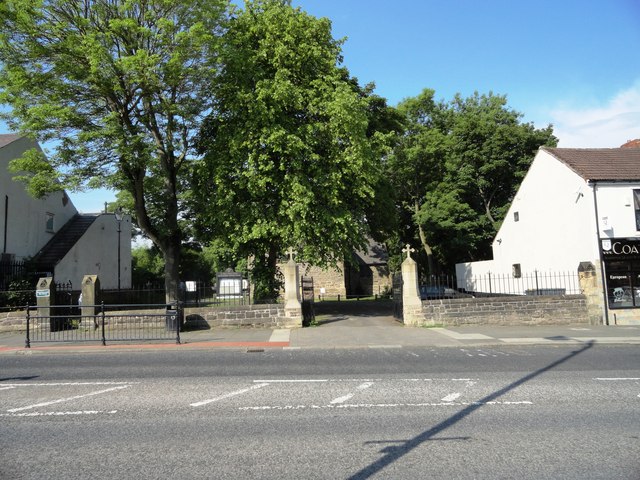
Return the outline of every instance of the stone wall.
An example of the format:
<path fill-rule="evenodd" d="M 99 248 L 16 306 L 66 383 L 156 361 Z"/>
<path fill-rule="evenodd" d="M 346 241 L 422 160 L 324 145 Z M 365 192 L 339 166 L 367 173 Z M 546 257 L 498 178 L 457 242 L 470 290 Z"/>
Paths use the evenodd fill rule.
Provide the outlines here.
<path fill-rule="evenodd" d="M 589 317 L 585 295 L 570 295 L 568 296 L 539 296 L 456 299 L 432 300 L 423 302 L 422 307 L 424 318 L 424 325 L 446 325 L 451 326 L 480 324 L 491 325 L 557 325 L 581 323 L 589 325 Z"/>
<path fill-rule="evenodd" d="M 223 308 L 217 307 L 209 307 L 185 308 L 186 329 L 232 327 L 252 327 L 265 328 L 285 327 L 289 325 L 290 321 L 286 318 L 284 304 L 270 304 L 268 305 L 258 305 L 232 306 Z"/>
<path fill-rule="evenodd" d="M 0 312 L 0 332 L 5 331 L 22 331 L 26 330 L 26 314 L 24 310 L 20 310 L 18 311 L 4 312 Z"/>
<path fill-rule="evenodd" d="M 314 266 L 305 265 L 301 267 L 301 275 L 308 277 L 313 277 L 315 294 L 316 298 L 321 294 L 321 288 L 324 288 L 324 296 L 329 297 L 346 297 L 346 290 L 344 274 L 342 270 L 344 266 L 341 262 L 338 269 L 332 268 L 324 269 Z"/>

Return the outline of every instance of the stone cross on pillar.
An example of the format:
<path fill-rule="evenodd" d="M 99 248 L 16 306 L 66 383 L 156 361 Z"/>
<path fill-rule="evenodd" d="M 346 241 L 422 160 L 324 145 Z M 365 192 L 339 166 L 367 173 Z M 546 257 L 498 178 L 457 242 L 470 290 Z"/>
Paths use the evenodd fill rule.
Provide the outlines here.
<path fill-rule="evenodd" d="M 416 251 L 407 244 L 403 251 L 407 256 L 401 266 L 403 285 L 402 297 L 403 299 L 403 323 L 410 325 L 419 325 L 423 323 L 424 317 L 422 310 L 422 303 L 419 292 L 417 264 L 411 257 L 411 253 Z"/>
<path fill-rule="evenodd" d="M 302 326 L 302 306 L 300 300 L 300 291 L 299 268 L 293 257 L 296 253 L 291 246 L 286 252 L 289 256 L 289 261 L 282 266 L 285 281 L 284 290 L 284 297 L 285 303 L 284 308 L 285 312 L 284 327 L 298 327 Z"/>
<path fill-rule="evenodd" d="M 415 249 L 410 246 L 410 244 L 406 244 L 406 246 L 402 251 L 407 254 L 407 258 L 411 258 L 411 253 L 416 251 Z"/>

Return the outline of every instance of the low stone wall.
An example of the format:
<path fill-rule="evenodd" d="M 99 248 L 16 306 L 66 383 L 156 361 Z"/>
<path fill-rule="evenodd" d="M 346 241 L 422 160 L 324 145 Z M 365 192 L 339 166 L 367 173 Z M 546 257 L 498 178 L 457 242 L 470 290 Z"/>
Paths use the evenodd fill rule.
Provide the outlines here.
<path fill-rule="evenodd" d="M 557 325 L 581 323 L 589 324 L 590 320 L 585 295 L 570 295 L 568 296 L 538 296 L 456 299 L 448 299 L 424 301 L 422 305 L 422 312 L 424 316 L 424 325 L 447 325 L 451 326 L 484 324 L 489 325 Z"/>
<path fill-rule="evenodd" d="M 290 323 L 285 314 L 284 304 L 269 304 L 263 305 L 229 306 L 224 308 L 216 307 L 185 308 L 186 329 L 232 327 L 254 327 L 265 328 L 286 327 Z"/>
<path fill-rule="evenodd" d="M 0 312 L 0 332 L 5 331 L 26 331 L 26 314 L 24 310 L 17 310 L 19 311 L 4 312 Z"/>

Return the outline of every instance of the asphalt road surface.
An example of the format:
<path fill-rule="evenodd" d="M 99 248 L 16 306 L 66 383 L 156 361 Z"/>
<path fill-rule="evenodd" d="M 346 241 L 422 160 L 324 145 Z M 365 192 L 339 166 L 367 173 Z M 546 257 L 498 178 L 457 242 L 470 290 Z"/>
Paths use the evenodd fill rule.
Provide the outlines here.
<path fill-rule="evenodd" d="M 640 349 L 636 346 L 583 346 L 509 346 L 478 348 L 412 348 L 311 350 L 206 350 L 60 354 L 42 353 L 0 356 L 0 479 L 246 479 L 250 478 L 281 479 L 640 479 Z"/>

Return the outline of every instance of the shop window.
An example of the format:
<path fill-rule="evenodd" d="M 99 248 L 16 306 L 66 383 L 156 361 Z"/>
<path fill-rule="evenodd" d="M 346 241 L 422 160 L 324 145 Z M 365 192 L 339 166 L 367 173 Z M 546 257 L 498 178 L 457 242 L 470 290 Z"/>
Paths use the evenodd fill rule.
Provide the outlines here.
<path fill-rule="evenodd" d="M 635 262 L 610 262 L 604 265 L 607 271 L 607 295 L 609 308 L 611 309 L 640 307 L 640 266 Z"/>
<path fill-rule="evenodd" d="M 47 232 L 54 232 L 54 214 L 50 213 L 46 213 L 46 223 L 45 227 Z"/>
<path fill-rule="evenodd" d="M 640 189 L 634 189 L 633 192 L 633 197 L 635 216 L 636 226 L 636 230 L 640 231 Z"/>

